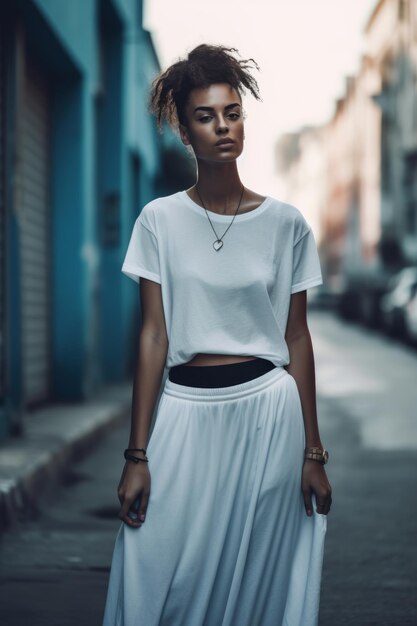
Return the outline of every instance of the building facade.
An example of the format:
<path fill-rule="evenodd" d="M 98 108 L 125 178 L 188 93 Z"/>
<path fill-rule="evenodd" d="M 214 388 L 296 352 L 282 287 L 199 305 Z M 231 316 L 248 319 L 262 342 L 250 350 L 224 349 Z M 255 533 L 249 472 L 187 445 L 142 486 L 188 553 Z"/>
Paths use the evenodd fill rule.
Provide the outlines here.
<path fill-rule="evenodd" d="M 378 89 L 373 98 L 380 110 L 381 122 L 380 151 L 381 237 L 384 244 L 382 248 L 385 262 L 398 264 L 417 263 L 417 4 L 412 0 L 379 0 L 366 28 L 367 53 L 378 84 Z"/>
<path fill-rule="evenodd" d="M 120 270 L 134 221 L 145 203 L 159 194 L 173 192 L 164 175 L 165 151 L 181 149 L 178 137 L 163 138 L 157 132 L 155 123 L 147 108 L 147 89 L 160 67 L 151 36 L 142 26 L 142 4 L 140 0 L 18 0 L 1 4 L 0 29 L 0 436 L 22 432 L 23 416 L 38 407 L 53 402 L 79 401 L 89 397 L 104 385 L 125 379 L 131 372 L 138 326 L 138 288 L 124 277 Z M 176 179 L 171 172 L 171 186 Z"/>
<path fill-rule="evenodd" d="M 320 173 L 317 190 L 311 197 L 319 223 L 322 263 L 327 287 L 336 292 L 348 291 L 351 285 L 362 281 L 366 290 L 372 282 L 382 284 L 390 273 L 405 265 L 417 263 L 417 4 L 412 0 L 378 0 L 364 29 L 365 49 L 357 75 L 346 77 L 344 94 L 337 100 L 332 118 L 323 127 L 302 129 L 296 135 L 298 148 L 296 157 L 292 154 L 291 175 L 287 180 L 287 200 L 292 201 L 298 197 L 306 179 L 305 173 L 306 163 L 310 163 L 311 137 L 321 137 L 323 141 L 314 141 L 317 162 L 316 171 Z M 281 174 L 287 176 L 289 170 L 281 167 L 286 158 L 285 143 L 280 140 L 277 145 Z"/>

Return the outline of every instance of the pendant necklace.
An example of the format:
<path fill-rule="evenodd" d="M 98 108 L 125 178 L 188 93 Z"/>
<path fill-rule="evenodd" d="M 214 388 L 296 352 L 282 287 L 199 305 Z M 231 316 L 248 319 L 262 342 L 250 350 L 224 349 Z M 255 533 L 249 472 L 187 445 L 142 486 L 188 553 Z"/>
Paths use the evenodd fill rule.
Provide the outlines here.
<path fill-rule="evenodd" d="M 216 237 L 215 241 L 213 241 L 213 248 L 218 252 L 223 246 L 223 238 L 231 226 L 239 210 L 240 205 L 241 201 L 242 203 L 243 193 L 246 190 L 242 184 L 242 191 L 240 195 L 239 203 L 236 210 L 232 220 L 229 225 L 226 229 L 221 237 L 219 237 L 215 230 L 203 201 L 202 200 L 198 190 L 197 185 L 195 187 L 196 191 L 201 203 L 202 204 L 214 233 Z"/>
<path fill-rule="evenodd" d="M 244 187 L 242 184 L 242 189 L 240 199 L 235 213 L 231 222 L 221 237 L 218 236 L 211 221 L 206 208 L 205 207 L 200 195 L 198 191 L 197 184 L 195 188 L 201 203 L 206 212 L 208 218 L 216 237 L 216 239 L 213 243 L 213 247 L 215 251 L 219 251 L 223 245 L 223 238 L 233 223 L 239 209 L 242 199 L 244 191 Z"/>

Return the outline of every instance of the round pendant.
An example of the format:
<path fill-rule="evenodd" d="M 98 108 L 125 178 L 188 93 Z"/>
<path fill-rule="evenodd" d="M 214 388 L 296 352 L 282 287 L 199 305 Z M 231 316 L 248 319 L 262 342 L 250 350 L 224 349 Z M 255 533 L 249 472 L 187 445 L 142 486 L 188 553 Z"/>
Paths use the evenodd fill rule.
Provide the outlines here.
<path fill-rule="evenodd" d="M 223 241 L 219 239 L 215 241 L 214 240 L 213 246 L 216 251 L 218 251 L 222 248 L 223 244 Z"/>

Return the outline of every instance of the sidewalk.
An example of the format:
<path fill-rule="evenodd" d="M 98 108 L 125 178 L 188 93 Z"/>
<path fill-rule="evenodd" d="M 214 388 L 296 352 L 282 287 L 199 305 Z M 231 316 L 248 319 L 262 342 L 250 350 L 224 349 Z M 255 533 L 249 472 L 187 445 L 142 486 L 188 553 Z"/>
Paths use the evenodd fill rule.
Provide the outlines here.
<path fill-rule="evenodd" d="M 118 424 L 131 410 L 132 383 L 128 382 L 115 386 L 107 387 L 91 400 L 79 404 L 73 403 L 53 406 L 28 414 L 24 424 L 24 436 L 17 438 L 10 437 L 0 442 L 0 533 L 21 521 L 27 520 L 36 515 L 38 497 L 56 485 L 64 468 L 69 464 L 79 460 L 91 450 L 106 432 Z"/>

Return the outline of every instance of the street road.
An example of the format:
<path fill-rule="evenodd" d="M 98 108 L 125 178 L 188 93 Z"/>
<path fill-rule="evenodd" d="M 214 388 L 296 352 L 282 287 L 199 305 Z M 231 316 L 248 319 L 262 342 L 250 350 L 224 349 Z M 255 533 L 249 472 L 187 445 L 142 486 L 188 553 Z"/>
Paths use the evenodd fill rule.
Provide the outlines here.
<path fill-rule="evenodd" d="M 416 592 L 417 570 L 417 505 L 415 484 L 417 473 L 417 351 L 359 326 L 345 324 L 330 314 L 311 310 L 308 316 L 315 352 L 319 423 L 323 442 L 330 451 L 328 475 L 333 487 L 333 508 L 329 514 L 322 587 L 320 626 L 413 626 L 417 624 Z M 3 536 L 0 542 L 0 622 L 4 626 L 100 626 L 115 535 L 121 522 L 116 516 L 119 508 L 116 490 L 124 462 L 122 452 L 127 443 L 129 425 L 127 419 L 124 425 L 115 429 L 89 456 L 69 469 L 61 488 L 41 501 L 38 518 Z"/>
<path fill-rule="evenodd" d="M 309 321 L 315 354 L 319 420 L 323 444 L 327 445 L 331 454 L 327 472 L 333 488 L 333 507 L 329 515 L 322 588 L 320 626 L 415 626 L 417 622 L 417 502 L 416 491 L 417 457 L 417 351 L 377 332 L 357 325 L 346 325 L 332 315 L 313 312 Z"/>

